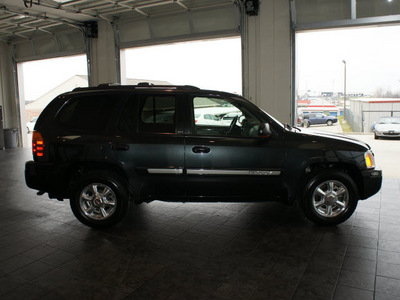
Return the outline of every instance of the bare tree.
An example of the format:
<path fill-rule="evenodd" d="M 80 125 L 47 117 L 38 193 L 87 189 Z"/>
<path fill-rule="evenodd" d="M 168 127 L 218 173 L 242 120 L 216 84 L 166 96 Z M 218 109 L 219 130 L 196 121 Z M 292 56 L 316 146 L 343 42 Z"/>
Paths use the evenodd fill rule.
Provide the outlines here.
<path fill-rule="evenodd" d="M 400 98 L 400 93 L 399 91 L 395 92 L 390 91 L 392 90 L 387 90 L 385 91 L 382 87 L 378 87 L 380 88 L 377 88 L 374 94 L 375 97 L 380 98 Z"/>

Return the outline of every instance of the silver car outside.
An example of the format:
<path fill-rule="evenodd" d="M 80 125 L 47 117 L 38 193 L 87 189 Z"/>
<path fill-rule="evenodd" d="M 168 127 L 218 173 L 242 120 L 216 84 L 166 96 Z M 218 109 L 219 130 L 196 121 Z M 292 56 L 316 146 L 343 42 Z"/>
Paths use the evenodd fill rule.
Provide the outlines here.
<path fill-rule="evenodd" d="M 39 117 L 35 117 L 31 119 L 31 121 L 26 124 L 27 128 L 27 132 L 28 134 L 32 132 L 33 132 L 34 127 L 38 118 Z"/>
<path fill-rule="evenodd" d="M 379 139 L 381 137 L 386 137 L 391 138 L 396 137 L 400 137 L 400 117 L 381 117 L 378 122 L 378 123 L 374 125 L 374 129 L 373 130 L 375 139 Z"/>

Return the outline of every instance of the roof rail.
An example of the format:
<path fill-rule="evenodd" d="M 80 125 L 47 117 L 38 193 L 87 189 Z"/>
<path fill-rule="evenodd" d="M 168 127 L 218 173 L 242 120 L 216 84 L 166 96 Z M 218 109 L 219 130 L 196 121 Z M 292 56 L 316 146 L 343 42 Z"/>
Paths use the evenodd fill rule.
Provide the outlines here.
<path fill-rule="evenodd" d="M 181 90 L 188 90 L 193 89 L 200 90 L 200 88 L 194 86 L 188 85 L 156 85 L 150 82 L 140 82 L 135 86 L 132 87 L 137 88 L 151 88 L 160 89 L 165 88 Z"/>
<path fill-rule="evenodd" d="M 140 82 L 136 85 L 139 86 L 154 86 L 154 84 L 149 82 Z"/>
<path fill-rule="evenodd" d="M 147 82 L 141 82 L 136 85 L 121 85 L 117 83 L 102 83 L 95 87 L 78 87 L 72 90 L 75 91 L 87 91 L 101 89 L 116 89 L 114 88 L 121 89 L 155 89 L 182 90 L 200 90 L 200 88 L 194 86 L 188 85 L 155 85 L 151 83 Z"/>
<path fill-rule="evenodd" d="M 119 83 L 103 83 L 101 84 L 100 84 L 96 87 L 100 88 L 109 87 L 121 86 L 121 84 Z"/>

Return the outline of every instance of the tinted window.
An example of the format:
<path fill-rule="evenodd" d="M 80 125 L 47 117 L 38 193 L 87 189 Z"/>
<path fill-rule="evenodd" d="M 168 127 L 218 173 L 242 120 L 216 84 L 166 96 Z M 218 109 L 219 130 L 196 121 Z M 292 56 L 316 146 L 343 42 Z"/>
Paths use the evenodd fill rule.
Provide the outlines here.
<path fill-rule="evenodd" d="M 123 109 L 118 121 L 117 125 L 119 130 L 126 133 L 134 133 L 136 132 L 138 116 L 137 118 L 137 106 L 138 108 L 137 102 L 135 98 L 133 98 L 128 101 L 126 105 Z"/>
<path fill-rule="evenodd" d="M 140 122 L 139 131 L 144 132 L 175 133 L 175 120 L 176 100 L 175 96 L 167 95 L 151 95 L 153 96 L 148 96 L 143 99 L 140 112 Z"/>
<path fill-rule="evenodd" d="M 119 96 L 111 95 L 91 95 L 89 96 L 83 96 L 70 99 L 63 107 L 57 116 L 57 124 L 62 128 L 70 130 L 79 131 L 101 132 L 105 130 L 112 114 L 119 103 Z"/>

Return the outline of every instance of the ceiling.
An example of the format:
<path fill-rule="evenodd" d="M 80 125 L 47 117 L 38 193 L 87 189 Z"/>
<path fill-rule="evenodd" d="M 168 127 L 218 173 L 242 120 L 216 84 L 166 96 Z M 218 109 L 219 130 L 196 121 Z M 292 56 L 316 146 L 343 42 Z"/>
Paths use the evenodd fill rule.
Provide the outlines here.
<path fill-rule="evenodd" d="M 88 22 L 95 21 L 102 19 L 112 22 L 121 19 L 136 19 L 151 18 L 171 14 L 184 13 L 204 9 L 210 9 L 228 5 L 232 5 L 235 0 L 0 0 L 0 41 L 7 42 L 11 42 L 17 39 L 30 39 L 39 34 L 49 34 L 53 35 L 58 32 L 68 29 L 74 28 L 78 30 L 84 26 Z"/>

